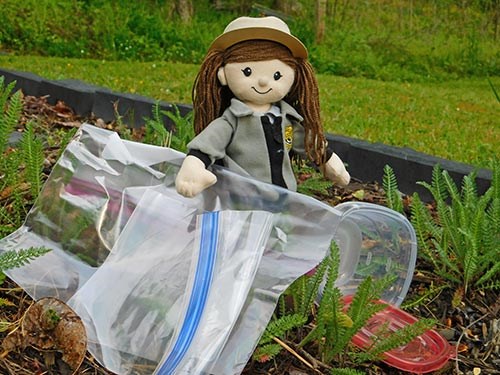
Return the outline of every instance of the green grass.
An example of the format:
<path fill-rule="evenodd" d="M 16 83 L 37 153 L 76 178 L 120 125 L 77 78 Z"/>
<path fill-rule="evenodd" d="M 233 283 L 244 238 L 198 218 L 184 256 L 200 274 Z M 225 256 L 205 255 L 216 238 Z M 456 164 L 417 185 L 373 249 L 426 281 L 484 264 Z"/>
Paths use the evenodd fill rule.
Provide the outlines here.
<path fill-rule="evenodd" d="M 387 82 L 362 78 L 350 78 L 319 74 L 318 78 L 321 92 L 322 114 L 325 128 L 328 132 L 396 146 L 409 147 L 421 152 L 482 167 L 488 167 L 493 155 L 500 155 L 500 105 L 493 92 L 487 78 L 473 78 L 434 83 L 413 83 Z M 134 93 L 161 100 L 178 103 L 191 103 L 191 86 L 198 69 L 198 65 L 163 62 L 121 62 L 79 59 L 2 55 L 0 59 L 0 67 L 32 72 L 46 78 L 55 79 L 75 78 L 120 92 Z M 500 77 L 489 77 L 495 88 L 500 88 Z"/>
<path fill-rule="evenodd" d="M 468 76 L 500 75 L 500 38 L 497 0 L 425 0 L 415 1 L 367 0 L 330 1 L 325 17 L 325 38 L 321 41 L 315 40 L 315 0 L 301 0 L 294 2 L 287 21 L 293 33 L 301 39 L 310 51 L 311 60 L 318 72 L 346 76 L 361 76 L 375 79 L 418 82 L 431 80 L 438 81 Z M 213 1 L 203 0 L 193 1 L 194 15 L 190 22 L 183 22 L 175 11 L 175 1 L 88 0 L 84 1 L 62 0 L 2 0 L 0 8 L 0 51 L 13 51 L 17 53 L 50 56 L 139 61 L 171 61 L 199 64 L 212 40 L 220 33 L 231 19 L 243 15 L 260 15 L 251 2 L 225 0 L 218 2 L 226 6 L 223 10 L 213 8 Z M 265 7 L 272 8 L 275 0 L 259 0 Z"/>

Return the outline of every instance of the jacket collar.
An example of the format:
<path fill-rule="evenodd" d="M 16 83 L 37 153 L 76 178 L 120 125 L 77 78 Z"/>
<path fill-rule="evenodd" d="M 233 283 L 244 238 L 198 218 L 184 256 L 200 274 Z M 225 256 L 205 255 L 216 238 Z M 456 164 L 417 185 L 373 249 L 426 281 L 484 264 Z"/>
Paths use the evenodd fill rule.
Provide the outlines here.
<path fill-rule="evenodd" d="M 232 98 L 230 107 L 228 108 L 234 116 L 238 117 L 242 117 L 251 115 L 255 112 L 251 108 L 236 98 Z M 282 100 L 275 104 L 280 107 L 282 117 L 291 117 L 300 122 L 304 118 L 290 105 Z"/>

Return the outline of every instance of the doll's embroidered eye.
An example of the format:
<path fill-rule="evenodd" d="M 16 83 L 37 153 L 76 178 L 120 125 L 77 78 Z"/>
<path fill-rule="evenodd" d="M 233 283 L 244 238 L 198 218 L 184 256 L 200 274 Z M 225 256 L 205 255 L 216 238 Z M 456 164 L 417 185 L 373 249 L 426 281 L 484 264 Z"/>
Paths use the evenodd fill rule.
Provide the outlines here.
<path fill-rule="evenodd" d="M 242 70 L 243 74 L 247 77 L 249 77 L 252 73 L 252 72 L 251 68 L 247 67 L 243 69 Z"/>
<path fill-rule="evenodd" d="M 277 81 L 278 80 L 282 77 L 282 74 L 278 71 L 277 70 L 274 74 L 273 78 Z"/>

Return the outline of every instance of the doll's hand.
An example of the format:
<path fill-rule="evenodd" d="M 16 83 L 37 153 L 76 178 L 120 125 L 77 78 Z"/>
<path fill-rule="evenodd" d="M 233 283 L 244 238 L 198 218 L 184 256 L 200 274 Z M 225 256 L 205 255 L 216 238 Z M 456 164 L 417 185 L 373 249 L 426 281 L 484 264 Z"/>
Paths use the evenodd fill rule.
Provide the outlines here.
<path fill-rule="evenodd" d="M 321 167 L 322 171 L 325 177 L 335 183 L 341 186 L 345 186 L 349 184 L 350 176 L 345 167 L 341 159 L 334 152 L 329 160 Z"/>
<path fill-rule="evenodd" d="M 182 195 L 189 198 L 193 197 L 217 182 L 217 177 L 205 168 L 205 164 L 198 158 L 192 155 L 188 155 L 183 162 L 175 180 L 175 184 L 177 192 Z"/>

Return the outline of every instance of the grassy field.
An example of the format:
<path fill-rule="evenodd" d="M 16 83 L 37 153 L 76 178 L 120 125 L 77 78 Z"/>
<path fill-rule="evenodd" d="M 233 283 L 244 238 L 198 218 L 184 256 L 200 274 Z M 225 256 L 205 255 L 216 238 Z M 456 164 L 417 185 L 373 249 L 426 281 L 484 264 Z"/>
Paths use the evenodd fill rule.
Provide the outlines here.
<path fill-rule="evenodd" d="M 327 131 L 373 142 L 379 142 L 391 145 L 409 147 L 421 152 L 486 168 L 494 155 L 500 155 L 500 106 L 486 78 L 466 78 L 441 82 L 391 82 L 355 77 L 342 77 L 319 73 L 318 78 L 320 84 L 323 122 Z M 140 62 L 2 55 L 0 59 L 0 67 L 32 72 L 46 78 L 55 79 L 73 78 L 121 92 L 134 93 L 160 100 L 179 103 L 190 103 L 191 86 L 199 65 L 167 62 Z M 500 88 L 500 77 L 491 77 L 491 81 L 495 87 Z"/>

